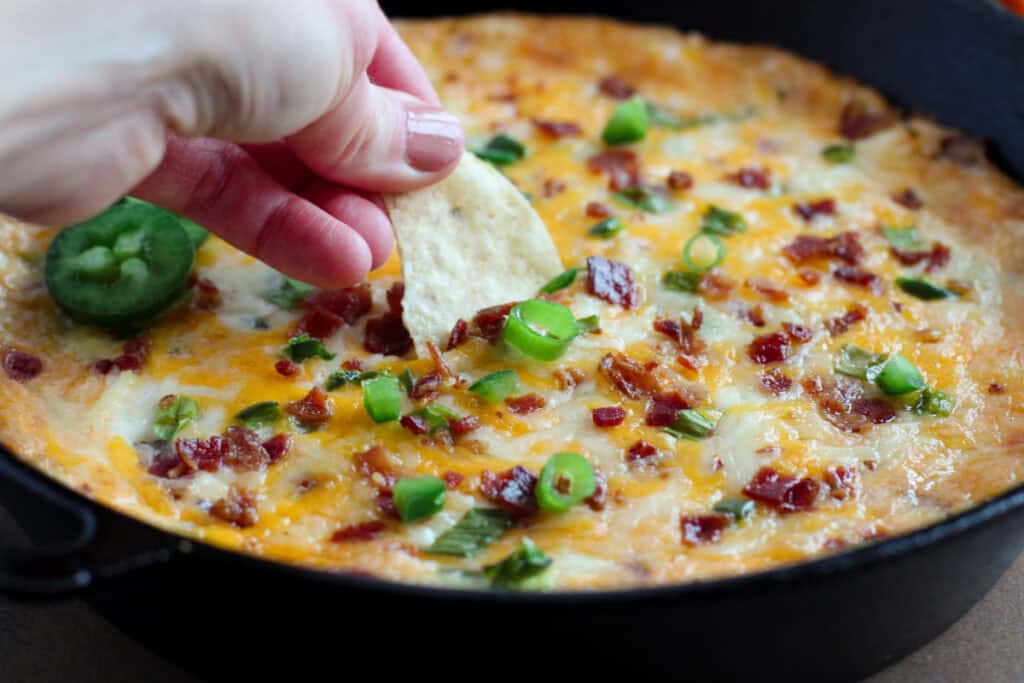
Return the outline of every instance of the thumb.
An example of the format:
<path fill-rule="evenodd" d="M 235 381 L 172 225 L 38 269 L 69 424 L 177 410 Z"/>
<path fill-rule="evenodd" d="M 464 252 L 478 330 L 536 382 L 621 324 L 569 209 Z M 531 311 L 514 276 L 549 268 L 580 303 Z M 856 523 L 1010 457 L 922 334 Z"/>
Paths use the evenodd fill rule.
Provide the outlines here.
<path fill-rule="evenodd" d="M 463 133 L 459 120 L 437 106 L 407 93 L 377 85 L 363 72 L 339 103 L 318 120 L 287 139 L 296 156 L 318 174 L 336 183 L 378 192 L 400 192 L 438 181 L 450 172 L 462 155 Z"/>

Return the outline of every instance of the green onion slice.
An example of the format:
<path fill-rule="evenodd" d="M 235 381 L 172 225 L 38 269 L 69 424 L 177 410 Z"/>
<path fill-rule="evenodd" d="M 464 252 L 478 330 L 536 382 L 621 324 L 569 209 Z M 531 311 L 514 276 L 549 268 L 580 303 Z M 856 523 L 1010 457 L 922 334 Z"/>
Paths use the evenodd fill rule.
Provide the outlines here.
<path fill-rule="evenodd" d="M 597 314 L 577 319 L 577 322 L 581 335 L 590 334 L 600 329 L 600 320 Z"/>
<path fill-rule="evenodd" d="M 390 376 L 381 375 L 362 382 L 363 400 L 364 407 L 374 422 L 380 423 L 397 420 L 401 412 L 401 391 L 398 379 Z"/>
<path fill-rule="evenodd" d="M 153 427 L 154 436 L 160 440 L 169 441 L 187 425 L 195 420 L 198 416 L 199 411 L 198 404 L 191 398 L 179 395 L 174 398 L 168 405 L 158 405 Z"/>
<path fill-rule="evenodd" d="M 470 391 L 490 402 L 497 403 L 510 396 L 520 393 L 521 389 L 520 379 L 515 370 L 507 369 L 491 373 L 474 382 L 469 388 Z"/>
<path fill-rule="evenodd" d="M 527 587 L 526 582 L 538 576 L 550 567 L 553 560 L 542 552 L 530 539 L 523 539 L 519 548 L 508 556 L 497 563 L 483 567 L 484 573 L 493 587 L 510 589 Z"/>
<path fill-rule="evenodd" d="M 315 290 L 313 286 L 284 276 L 279 276 L 279 282 L 264 294 L 264 298 L 275 305 L 285 310 L 291 310 L 300 302 Z"/>
<path fill-rule="evenodd" d="M 677 438 L 684 438 L 694 440 L 704 439 L 714 428 L 717 420 L 712 419 L 712 416 L 704 412 L 693 409 L 683 409 L 671 426 L 666 428 L 666 432 Z"/>
<path fill-rule="evenodd" d="M 271 401 L 264 401 L 252 405 L 244 409 L 235 415 L 235 420 L 247 428 L 253 430 L 270 425 L 277 421 L 282 415 L 282 411 L 280 406 L 277 402 Z"/>
<path fill-rule="evenodd" d="M 746 498 L 729 498 L 718 501 L 713 507 L 713 510 L 718 513 L 729 515 L 737 523 L 741 523 L 751 517 L 755 511 L 756 505 L 754 501 Z"/>
<path fill-rule="evenodd" d="M 828 146 L 822 151 L 822 155 L 826 161 L 835 164 L 841 164 L 848 163 L 854 159 L 855 155 L 855 149 L 853 146 L 837 144 Z"/>
<path fill-rule="evenodd" d="M 898 250 L 909 252 L 918 251 L 924 248 L 925 244 L 918 231 L 915 225 L 904 227 L 897 227 L 885 226 L 881 228 L 881 232 L 890 244 Z"/>
<path fill-rule="evenodd" d="M 393 502 L 403 522 L 414 522 L 431 516 L 443 509 L 445 500 L 446 486 L 444 481 L 434 476 L 421 476 L 401 479 L 393 486 Z"/>
<path fill-rule="evenodd" d="M 727 236 L 746 231 L 747 227 L 745 220 L 740 214 L 728 211 L 714 205 L 710 205 L 702 217 L 701 230 L 704 232 L 721 236 Z"/>
<path fill-rule="evenodd" d="M 399 376 L 399 379 L 403 389 L 408 393 L 415 386 L 416 379 L 410 368 L 405 368 Z"/>
<path fill-rule="evenodd" d="M 300 363 L 312 357 L 318 357 L 325 360 L 332 360 L 336 354 L 329 352 L 320 340 L 311 337 L 308 335 L 304 334 L 289 339 L 285 347 L 282 352 L 282 355 L 295 362 Z"/>
<path fill-rule="evenodd" d="M 475 155 L 495 165 L 507 165 L 520 160 L 525 157 L 526 149 L 522 143 L 507 134 L 498 134 L 489 141 L 483 148 L 474 151 Z"/>
<path fill-rule="evenodd" d="M 382 373 L 375 371 L 359 371 L 343 369 L 330 374 L 325 382 L 327 390 L 333 390 L 349 384 L 358 383 L 380 376 Z"/>
<path fill-rule="evenodd" d="M 569 345 L 579 335 L 579 327 L 571 311 L 566 307 L 556 303 L 535 299 L 522 302 L 514 307 L 507 318 L 502 334 L 504 341 L 525 355 L 538 360 L 549 361 L 555 360 L 562 356 Z"/>
<path fill-rule="evenodd" d="M 458 522 L 440 535 L 428 549 L 429 553 L 467 557 L 473 556 L 502 536 L 513 524 L 512 518 L 500 509 L 492 508 L 473 508 L 466 512 Z"/>
<path fill-rule="evenodd" d="M 697 293 L 701 278 L 701 274 L 693 272 L 673 271 L 667 271 L 662 278 L 662 283 L 665 288 L 672 291 L 692 293 Z"/>
<path fill-rule="evenodd" d="M 704 273 L 718 265 L 724 260 L 726 252 L 725 247 L 719 238 L 714 233 L 701 231 L 689 239 L 683 249 L 683 262 L 692 271 L 698 273 Z"/>
<path fill-rule="evenodd" d="M 613 198 L 631 207 L 637 208 L 650 213 L 660 213 L 670 208 L 672 204 L 668 197 L 663 193 L 651 188 L 643 186 L 628 187 L 613 194 Z"/>
<path fill-rule="evenodd" d="M 930 415 L 940 417 L 946 417 L 950 415 L 955 407 L 955 401 L 942 391 L 934 390 L 926 388 L 919 396 L 914 406 L 915 413 L 922 415 Z"/>
<path fill-rule="evenodd" d="M 539 293 L 552 293 L 571 286 L 580 270 L 579 268 L 570 268 L 557 276 L 540 288 Z"/>
<path fill-rule="evenodd" d="M 916 391 L 925 387 L 925 381 L 919 370 L 907 359 L 903 355 L 895 354 L 889 359 L 874 378 L 875 384 L 887 395 L 901 395 Z"/>
<path fill-rule="evenodd" d="M 906 293 L 919 299 L 926 301 L 940 300 L 959 296 L 957 292 L 934 284 L 919 278 L 898 277 L 895 281 L 898 287 Z"/>
<path fill-rule="evenodd" d="M 596 479 L 593 466 L 579 454 L 568 452 L 554 454 L 545 465 L 540 475 L 536 488 L 536 498 L 541 509 L 550 512 L 563 512 L 592 495 L 596 489 Z"/>
<path fill-rule="evenodd" d="M 837 373 L 870 381 L 879 373 L 888 356 L 885 354 L 875 353 L 856 346 L 852 344 L 843 344 L 833 362 L 833 369 Z"/>
<path fill-rule="evenodd" d="M 602 140 L 609 145 L 620 145 L 640 141 L 645 137 L 648 122 L 647 115 L 647 106 L 643 98 L 637 96 L 617 106 L 602 133 Z"/>
<path fill-rule="evenodd" d="M 601 239 L 609 239 L 613 237 L 624 230 L 625 226 L 619 218 L 613 216 L 597 223 L 590 227 L 587 231 L 588 236 Z"/>

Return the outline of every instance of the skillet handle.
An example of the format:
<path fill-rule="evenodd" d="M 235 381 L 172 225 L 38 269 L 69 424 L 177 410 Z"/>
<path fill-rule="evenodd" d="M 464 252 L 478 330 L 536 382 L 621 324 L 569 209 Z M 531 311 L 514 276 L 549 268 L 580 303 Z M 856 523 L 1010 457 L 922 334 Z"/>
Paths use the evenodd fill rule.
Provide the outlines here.
<path fill-rule="evenodd" d="M 33 544 L 13 543 L 9 532 L 0 541 L 0 596 L 27 599 L 56 599 L 74 596 L 102 582 L 134 570 L 167 562 L 175 553 L 175 544 L 170 537 L 89 502 L 55 483 L 0 448 L 0 503 L 27 533 Z"/>

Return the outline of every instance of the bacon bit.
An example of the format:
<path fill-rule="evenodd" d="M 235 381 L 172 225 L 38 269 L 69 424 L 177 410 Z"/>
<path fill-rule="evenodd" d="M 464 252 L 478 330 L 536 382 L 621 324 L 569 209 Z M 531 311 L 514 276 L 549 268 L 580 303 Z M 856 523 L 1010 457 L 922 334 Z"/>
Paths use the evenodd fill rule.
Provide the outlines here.
<path fill-rule="evenodd" d="M 626 397 L 636 399 L 643 397 L 650 397 L 661 393 L 662 389 L 660 383 L 655 376 L 645 369 L 640 364 L 619 352 L 610 352 L 603 357 L 599 364 L 599 371 Z"/>
<path fill-rule="evenodd" d="M 331 542 L 340 543 L 354 541 L 366 541 L 374 539 L 388 527 L 383 521 L 375 520 L 352 525 L 346 526 L 334 532 L 330 538 Z"/>
<path fill-rule="evenodd" d="M 39 358 L 15 349 L 9 349 L 4 352 L 2 364 L 6 375 L 11 379 L 17 382 L 22 383 L 34 378 L 43 370 L 43 363 Z"/>
<path fill-rule="evenodd" d="M 311 309 L 319 308 L 341 318 L 345 323 L 352 325 L 372 309 L 372 295 L 370 285 L 366 282 L 351 287 L 338 290 L 322 290 L 315 293 L 306 298 L 303 305 Z"/>
<path fill-rule="evenodd" d="M 748 497 L 784 513 L 807 511 L 813 508 L 821 485 L 811 478 L 798 479 L 789 475 L 784 475 L 769 467 L 762 467 L 743 489 L 743 493 Z"/>
<path fill-rule="evenodd" d="M 437 396 L 441 387 L 442 377 L 440 372 L 434 371 L 424 375 L 417 379 L 408 393 L 411 398 L 419 400 L 430 400 Z"/>
<path fill-rule="evenodd" d="M 415 435 L 426 435 L 429 431 L 429 422 L 424 416 L 412 414 L 408 414 L 400 418 L 399 422 L 401 426 Z"/>
<path fill-rule="evenodd" d="M 875 471 L 878 465 L 877 461 L 873 460 L 865 460 L 862 464 L 867 470 L 871 471 Z"/>
<path fill-rule="evenodd" d="M 673 424 L 682 410 L 691 407 L 690 402 L 675 392 L 670 394 L 665 394 L 654 397 L 649 406 L 645 418 L 645 423 L 650 426 L 661 427 L 667 427 Z"/>
<path fill-rule="evenodd" d="M 895 420 L 897 416 L 894 408 L 889 402 L 879 398 L 862 398 L 853 402 L 852 407 L 854 413 L 864 418 L 869 422 L 873 424 L 882 424 L 891 422 Z"/>
<path fill-rule="evenodd" d="M 776 303 L 785 303 L 789 301 L 789 296 L 788 292 L 775 282 L 762 276 L 752 276 L 745 281 L 745 286 L 760 294 L 769 300 Z"/>
<path fill-rule="evenodd" d="M 593 494 L 583 501 L 594 511 L 600 511 L 604 509 L 606 505 L 607 495 L 607 478 L 601 470 L 595 468 L 594 473 L 596 486 Z"/>
<path fill-rule="evenodd" d="M 582 129 L 577 123 L 566 121 L 554 121 L 544 120 L 533 118 L 532 123 L 541 133 L 550 138 L 557 139 L 564 137 L 575 137 L 582 135 Z"/>
<path fill-rule="evenodd" d="M 808 327 L 798 324 L 784 322 L 782 325 L 783 329 L 792 341 L 798 344 L 808 343 L 813 337 L 813 333 Z"/>
<path fill-rule="evenodd" d="M 521 396 L 506 398 L 505 403 L 511 412 L 517 415 L 526 415 L 537 411 L 546 406 L 546 400 L 541 396 L 534 393 L 530 393 Z"/>
<path fill-rule="evenodd" d="M 632 149 L 611 149 L 599 153 L 587 159 L 587 167 L 593 173 L 603 173 L 609 176 L 609 188 L 615 192 L 626 188 L 640 186 L 642 179 L 638 156 Z"/>
<path fill-rule="evenodd" d="M 295 326 L 291 334 L 292 338 L 304 334 L 320 340 L 326 340 L 336 333 L 344 323 L 344 319 L 321 307 L 316 307 L 304 314 Z"/>
<path fill-rule="evenodd" d="M 627 451 L 626 456 L 627 463 L 644 463 L 660 455 L 658 449 L 650 443 L 640 440 L 631 445 Z"/>
<path fill-rule="evenodd" d="M 831 498 L 838 500 L 843 500 L 855 498 L 859 492 L 859 479 L 857 470 L 841 465 L 830 468 L 825 474 L 825 481 L 831 489 Z"/>
<path fill-rule="evenodd" d="M 446 351 L 450 351 L 465 342 L 468 337 L 468 325 L 465 320 L 460 318 L 456 322 L 450 334 L 448 342 L 446 346 Z"/>
<path fill-rule="evenodd" d="M 183 466 L 171 478 L 188 475 L 197 470 L 212 472 L 217 470 L 229 455 L 232 447 L 231 443 L 226 437 L 215 435 L 204 439 L 177 439 L 174 445 L 177 456 Z"/>
<path fill-rule="evenodd" d="M 456 490 L 465 477 L 461 473 L 449 470 L 444 473 L 441 478 L 445 483 L 448 490 Z"/>
<path fill-rule="evenodd" d="M 485 469 L 481 474 L 480 492 L 483 496 L 496 504 L 509 514 L 520 517 L 534 513 L 537 509 L 535 490 L 538 481 L 535 475 L 523 467 L 518 465 L 510 469 L 497 474 Z"/>
<path fill-rule="evenodd" d="M 136 447 L 148 462 L 147 472 L 152 475 L 163 478 L 177 478 L 190 474 L 192 470 L 181 459 L 178 455 L 175 446 L 167 441 L 156 440 L 137 443 Z"/>
<path fill-rule="evenodd" d="M 819 272 L 808 268 L 800 268 L 797 274 L 800 280 L 807 286 L 815 286 L 820 282 L 821 276 Z"/>
<path fill-rule="evenodd" d="M 840 113 L 839 131 L 845 138 L 852 141 L 866 138 L 893 125 L 896 121 L 896 117 L 888 111 L 869 108 L 868 104 L 862 101 L 856 100 L 846 104 Z"/>
<path fill-rule="evenodd" d="M 749 306 L 741 305 L 738 310 L 740 317 L 746 320 L 756 327 L 763 327 L 766 325 L 766 321 L 764 317 L 762 306 L 760 304 L 753 306 Z"/>
<path fill-rule="evenodd" d="M 235 471 L 259 471 L 265 469 L 270 463 L 270 456 L 255 433 L 247 428 L 236 426 L 229 426 L 224 435 L 229 443 L 229 447 L 223 458 L 223 463 Z"/>
<path fill-rule="evenodd" d="M 867 316 L 867 309 L 859 303 L 853 303 L 848 308 L 846 313 L 841 316 L 836 317 L 826 320 L 824 324 L 829 333 L 833 337 L 838 336 L 846 332 L 855 324 L 864 320 Z"/>
<path fill-rule="evenodd" d="M 557 369 L 554 374 L 556 380 L 560 389 L 565 390 L 572 389 L 580 384 L 586 378 L 586 374 L 578 368 L 569 366 Z"/>
<path fill-rule="evenodd" d="M 300 400 L 291 402 L 286 405 L 284 411 L 295 417 L 301 422 L 308 425 L 321 425 L 328 421 L 333 412 L 328 396 L 318 387 L 313 387 L 305 397 Z"/>
<path fill-rule="evenodd" d="M 797 236 L 795 241 L 783 248 L 783 254 L 794 263 L 800 264 L 813 259 L 835 259 L 840 260 L 852 266 L 856 266 L 864 255 L 864 250 L 859 241 L 858 233 L 849 231 L 828 238 L 805 234 Z"/>
<path fill-rule="evenodd" d="M 866 289 L 877 296 L 884 292 L 884 284 L 881 278 L 877 275 L 861 268 L 850 266 L 841 266 L 833 272 L 833 277 L 841 282 Z"/>
<path fill-rule="evenodd" d="M 748 347 L 748 357 L 753 361 L 760 364 L 780 363 L 786 360 L 791 353 L 790 344 L 790 336 L 780 331 L 755 337 Z"/>
<path fill-rule="evenodd" d="M 485 308 L 478 311 L 472 320 L 470 335 L 492 341 L 500 335 L 509 314 L 518 302 L 511 302 L 504 304 Z"/>
<path fill-rule="evenodd" d="M 398 479 L 398 472 L 390 460 L 386 451 L 378 445 L 374 445 L 365 451 L 357 454 L 354 457 L 357 469 L 361 475 L 385 490 L 389 490 Z"/>
<path fill-rule="evenodd" d="M 547 199 L 556 196 L 562 192 L 567 188 L 567 184 L 561 180 L 553 178 L 549 178 L 544 181 L 543 185 L 542 196 Z"/>
<path fill-rule="evenodd" d="M 950 135 L 941 140 L 937 156 L 961 166 L 968 167 L 979 166 L 985 159 L 985 151 L 981 142 L 962 135 Z"/>
<path fill-rule="evenodd" d="M 402 320 L 401 315 L 391 312 L 367 321 L 363 345 L 365 349 L 373 353 L 379 353 L 384 355 L 405 356 L 413 346 L 413 342 Z"/>
<path fill-rule="evenodd" d="M 201 310 L 210 311 L 214 310 L 219 307 L 222 301 L 220 290 L 212 280 L 206 277 L 201 277 L 196 280 L 195 285 L 197 291 L 197 295 L 194 303 L 195 307 Z"/>
<path fill-rule="evenodd" d="M 896 419 L 896 412 L 891 404 L 881 398 L 865 398 L 861 384 L 843 376 L 827 380 L 817 376 L 804 378 L 801 383 L 805 391 L 814 398 L 823 417 L 839 429 L 851 432 L 859 432 L 869 424 L 881 424 L 891 422 Z"/>
<path fill-rule="evenodd" d="M 263 443 L 262 446 L 269 458 L 271 464 L 275 464 L 280 461 L 290 452 L 293 445 L 293 438 L 291 434 L 287 433 L 279 433 Z"/>
<path fill-rule="evenodd" d="M 719 541 L 724 531 L 730 524 L 730 517 L 720 514 L 710 515 L 686 515 L 681 517 L 680 524 L 683 544 L 694 546 L 706 543 L 713 543 Z"/>
<path fill-rule="evenodd" d="M 285 359 L 275 362 L 275 371 L 282 376 L 289 377 L 296 375 L 300 370 L 300 366 L 292 361 Z"/>
<path fill-rule="evenodd" d="M 669 188 L 673 190 L 688 190 L 692 188 L 694 184 L 694 179 L 691 174 L 683 171 L 674 170 L 669 173 L 666 181 Z"/>
<path fill-rule="evenodd" d="M 914 331 L 915 339 L 923 343 L 936 343 L 942 341 L 943 337 L 943 333 L 939 330 L 934 328 L 923 328 Z"/>
<path fill-rule="evenodd" d="M 935 242 L 930 250 L 912 252 L 902 251 L 895 248 L 891 248 L 891 253 L 904 265 L 916 265 L 924 261 L 926 262 L 925 272 L 931 272 L 945 266 L 951 258 L 951 249 L 942 243 Z"/>
<path fill-rule="evenodd" d="M 446 379 L 452 377 L 452 373 L 436 344 L 432 341 L 428 340 L 424 342 L 435 368 L 435 372 L 439 373 L 442 378 Z"/>
<path fill-rule="evenodd" d="M 342 369 L 357 371 L 364 371 L 365 367 L 363 361 L 357 358 L 352 358 L 344 360 L 341 364 Z"/>
<path fill-rule="evenodd" d="M 734 286 L 734 282 L 730 279 L 718 268 L 714 268 L 702 276 L 698 284 L 698 293 L 708 299 L 715 300 L 722 300 L 728 297 Z"/>
<path fill-rule="evenodd" d="M 599 82 L 598 87 L 601 93 L 614 99 L 627 99 L 635 93 L 635 89 L 620 77 L 613 75 L 603 77 Z"/>
<path fill-rule="evenodd" d="M 999 383 L 991 383 L 987 390 L 989 394 L 1001 394 L 1005 393 L 1007 388 L 1005 384 Z"/>
<path fill-rule="evenodd" d="M 607 406 L 592 409 L 592 420 L 594 425 L 598 427 L 605 428 L 617 426 L 622 424 L 626 416 L 626 410 L 619 406 Z"/>
<path fill-rule="evenodd" d="M 759 383 L 761 387 L 771 394 L 777 396 L 783 394 L 791 388 L 793 383 L 792 379 L 780 368 L 774 368 L 759 376 Z"/>
<path fill-rule="evenodd" d="M 609 217 L 611 214 L 611 209 L 606 205 L 602 203 L 594 201 L 586 203 L 585 210 L 585 215 L 590 218 L 601 219 Z"/>
<path fill-rule="evenodd" d="M 399 519 L 400 517 L 398 510 L 394 502 L 393 495 L 393 491 L 389 489 L 379 489 L 375 498 L 375 502 L 380 512 L 386 516 L 395 519 Z"/>
<path fill-rule="evenodd" d="M 481 424 L 479 418 L 474 415 L 469 415 L 459 418 L 449 420 L 449 428 L 453 435 L 460 436 L 470 433 L 480 428 Z"/>
<path fill-rule="evenodd" d="M 209 511 L 210 515 L 216 518 L 229 523 L 239 528 L 247 528 L 256 524 L 259 520 L 257 509 L 257 499 L 253 493 L 237 485 L 233 484 L 229 489 L 227 496 L 214 502 Z"/>
<path fill-rule="evenodd" d="M 770 171 L 762 167 L 744 167 L 732 174 L 727 175 L 726 179 L 744 188 L 753 189 L 766 190 L 771 187 L 771 182 Z"/>
<path fill-rule="evenodd" d="M 95 362 L 93 366 L 96 371 L 104 375 L 116 368 L 121 371 L 137 371 L 141 368 L 152 346 L 152 340 L 148 337 L 145 336 L 127 340 L 122 347 L 123 353 L 114 359 L 105 359 Z"/>
<path fill-rule="evenodd" d="M 653 324 L 655 330 L 671 338 L 676 344 L 680 352 L 677 358 L 678 362 L 691 370 L 696 371 L 703 366 L 705 359 L 703 354 L 706 347 L 705 342 L 697 334 L 703 322 L 703 311 L 695 306 L 690 323 L 680 319 L 657 319 Z"/>
<path fill-rule="evenodd" d="M 401 316 L 404 311 L 402 301 L 404 297 L 405 286 L 403 282 L 399 281 L 392 284 L 386 293 L 386 299 L 390 313 L 397 316 Z"/>
<path fill-rule="evenodd" d="M 815 216 L 822 215 L 835 215 L 836 209 L 835 199 L 827 198 L 807 203 L 799 203 L 793 205 L 793 209 L 804 221 L 809 222 L 813 220 Z"/>
<path fill-rule="evenodd" d="M 623 263 L 598 256 L 592 256 L 587 259 L 588 272 L 587 277 L 587 289 L 591 294 L 612 304 L 619 305 L 627 309 L 634 309 L 638 306 L 639 300 L 635 279 L 632 269 Z"/>
<path fill-rule="evenodd" d="M 923 202 L 911 188 L 905 188 L 900 192 L 892 196 L 891 199 L 898 204 L 912 210 L 916 210 L 923 207 Z"/>

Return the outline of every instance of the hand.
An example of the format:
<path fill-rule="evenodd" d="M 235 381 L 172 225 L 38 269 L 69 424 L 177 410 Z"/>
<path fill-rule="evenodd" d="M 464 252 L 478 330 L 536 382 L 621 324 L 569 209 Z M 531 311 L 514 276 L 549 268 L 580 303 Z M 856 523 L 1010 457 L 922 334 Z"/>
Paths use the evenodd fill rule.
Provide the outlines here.
<path fill-rule="evenodd" d="M 9 0 L 0 10 L 0 64 L 6 74 L 0 92 L 0 210 L 28 221 L 63 225 L 89 217 L 129 193 L 183 214 L 286 274 L 323 287 L 342 287 L 358 281 L 387 258 L 394 246 L 390 223 L 375 193 L 408 190 L 438 181 L 456 165 L 463 146 L 461 124 L 443 110 L 427 76 L 373 0 L 150 0 L 128 4 L 117 0 Z"/>

